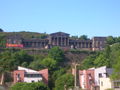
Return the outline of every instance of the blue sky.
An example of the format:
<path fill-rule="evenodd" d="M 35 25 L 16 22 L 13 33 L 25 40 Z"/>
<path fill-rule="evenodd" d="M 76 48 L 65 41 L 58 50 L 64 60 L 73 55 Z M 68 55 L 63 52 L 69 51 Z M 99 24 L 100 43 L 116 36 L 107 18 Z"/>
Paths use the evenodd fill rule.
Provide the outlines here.
<path fill-rule="evenodd" d="M 110 36 L 108 35 L 116 36 L 120 36 L 120 0 L 0 0 L 0 28 L 4 29 L 6 32 L 19 31 L 28 31 L 44 33 L 44 32 L 49 33 L 60 31 L 68 33 L 72 35 L 77 35 L 79 36 L 84 34 L 90 36 L 88 37 L 97 36 Z"/>

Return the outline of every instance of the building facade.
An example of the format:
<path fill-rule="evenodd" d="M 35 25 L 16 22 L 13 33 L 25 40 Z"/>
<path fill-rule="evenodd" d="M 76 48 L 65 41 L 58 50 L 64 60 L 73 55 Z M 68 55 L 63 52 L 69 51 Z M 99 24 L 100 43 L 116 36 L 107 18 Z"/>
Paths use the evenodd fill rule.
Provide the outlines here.
<path fill-rule="evenodd" d="M 85 70 L 79 71 L 79 79 L 80 83 L 79 83 L 82 89 L 93 90 L 94 90 L 94 84 L 95 86 L 94 79 L 94 69 L 87 69 L 89 70 Z"/>
<path fill-rule="evenodd" d="M 73 49 L 88 50 L 94 50 L 92 51 L 99 50 L 103 50 L 105 46 L 106 42 L 106 37 L 94 37 L 91 39 L 85 40 L 75 39 L 71 39 L 69 34 L 62 32 L 55 32 L 57 33 L 53 33 L 49 35 L 46 39 L 34 39 L 36 38 L 30 39 L 25 39 L 21 37 L 17 36 L 8 37 L 7 39 L 6 48 L 13 48 L 11 47 L 20 48 L 32 48 L 43 49 L 47 49 L 51 48 L 55 46 L 58 46 L 62 48 L 69 49 Z"/>
<path fill-rule="evenodd" d="M 100 78 L 107 78 L 112 74 L 113 70 L 113 69 L 105 67 L 107 66 L 102 66 L 102 67 L 97 68 L 93 71 L 95 71 L 95 82 L 96 86 L 100 86 Z"/>
<path fill-rule="evenodd" d="M 113 72 L 113 69 L 112 68 L 108 68 L 105 66 L 101 66 L 103 67 L 96 68 L 92 68 L 85 70 L 79 70 L 78 76 L 79 82 L 77 82 L 79 86 L 81 89 L 90 90 L 104 90 L 114 88 L 116 90 L 120 90 L 120 80 L 116 81 L 112 81 L 110 78 L 110 76 Z M 72 73 L 74 76 L 75 74 L 75 72 L 73 68 Z"/>
<path fill-rule="evenodd" d="M 15 70 L 13 75 L 14 81 L 14 83 L 21 82 L 25 82 L 29 83 L 33 82 L 37 82 L 41 81 L 45 83 L 46 84 L 48 84 L 48 69 L 44 69 L 39 71 L 37 71 L 30 69 L 18 66 L 18 70 Z"/>

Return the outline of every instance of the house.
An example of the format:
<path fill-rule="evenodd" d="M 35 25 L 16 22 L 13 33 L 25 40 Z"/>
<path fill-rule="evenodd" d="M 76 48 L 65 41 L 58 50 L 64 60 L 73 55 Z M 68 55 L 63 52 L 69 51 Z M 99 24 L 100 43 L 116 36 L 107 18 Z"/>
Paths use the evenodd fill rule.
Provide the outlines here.
<path fill-rule="evenodd" d="M 45 69 L 38 71 L 26 68 L 18 66 L 18 70 L 15 70 L 14 73 L 14 83 L 19 82 L 28 82 L 26 83 L 37 82 L 42 81 L 46 84 L 48 84 L 48 69 Z"/>
<path fill-rule="evenodd" d="M 99 79 L 100 81 L 100 90 L 111 89 L 112 88 L 112 84 L 110 78 L 106 77 L 107 78 L 104 77 L 103 79 L 103 77 Z"/>
<path fill-rule="evenodd" d="M 93 90 L 94 84 L 95 84 L 94 81 L 95 77 L 94 79 L 94 68 L 91 68 L 91 69 L 79 71 L 79 77 L 80 85 L 82 89 Z"/>
<path fill-rule="evenodd" d="M 72 70 L 72 74 L 74 75 L 78 74 L 79 81 L 75 83 L 79 83 L 77 85 L 79 84 L 79 87 L 83 88 L 81 89 L 90 90 L 104 90 L 112 88 L 112 89 L 116 90 L 120 90 L 120 80 L 114 81 L 113 82 L 110 78 L 111 73 L 112 75 L 113 70 L 112 68 L 108 68 L 105 66 L 101 66 L 103 67 L 96 68 L 92 68 L 85 70 L 79 70 L 79 73 L 78 73 L 76 72 L 75 69 Z M 75 74 L 75 71 L 76 73 L 76 74 Z"/>
<path fill-rule="evenodd" d="M 108 68 L 105 66 L 101 66 L 103 67 L 96 68 L 92 68 L 85 70 L 79 70 L 79 76 L 78 74 L 79 78 L 79 85 L 82 89 L 89 90 L 105 90 L 109 89 L 120 90 L 120 80 L 118 80 L 112 81 L 110 78 L 111 73 L 112 75 L 113 69 L 112 68 Z M 74 71 L 75 73 L 75 70 Z"/>
<path fill-rule="evenodd" d="M 106 66 L 102 66 L 102 67 L 97 68 L 94 70 L 95 74 L 94 72 L 95 76 L 95 84 L 96 86 L 100 86 L 100 78 L 106 78 L 110 76 L 112 74 L 113 70 L 112 68 L 107 68 Z"/>

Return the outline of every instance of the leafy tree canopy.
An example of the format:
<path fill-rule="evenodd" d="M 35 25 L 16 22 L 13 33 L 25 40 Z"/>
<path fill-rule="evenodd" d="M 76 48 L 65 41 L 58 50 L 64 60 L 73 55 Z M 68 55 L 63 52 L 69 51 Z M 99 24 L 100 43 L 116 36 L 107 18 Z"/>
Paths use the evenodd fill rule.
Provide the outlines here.
<path fill-rule="evenodd" d="M 64 90 L 64 88 L 69 89 L 67 88 L 72 88 L 74 83 L 74 79 L 72 75 L 70 74 L 65 74 L 61 76 L 56 80 L 55 85 L 55 90 Z"/>
<path fill-rule="evenodd" d="M 82 40 L 87 40 L 88 39 L 87 35 L 83 35 L 78 38 Z"/>
<path fill-rule="evenodd" d="M 55 60 L 56 60 L 57 63 L 63 61 L 64 61 L 64 52 L 58 47 L 54 47 L 51 49 L 50 50 L 48 54 L 49 57 Z"/>
<path fill-rule="evenodd" d="M 44 61 L 41 62 L 41 66 L 42 65 L 49 69 L 49 71 L 50 71 L 56 68 L 57 67 L 57 63 L 54 59 L 50 58 L 46 58 L 42 60 Z"/>
<path fill-rule="evenodd" d="M 26 83 L 20 82 L 22 83 L 17 83 L 10 88 L 10 90 L 49 90 L 49 89 L 45 84 L 41 82 L 30 83 Z"/>

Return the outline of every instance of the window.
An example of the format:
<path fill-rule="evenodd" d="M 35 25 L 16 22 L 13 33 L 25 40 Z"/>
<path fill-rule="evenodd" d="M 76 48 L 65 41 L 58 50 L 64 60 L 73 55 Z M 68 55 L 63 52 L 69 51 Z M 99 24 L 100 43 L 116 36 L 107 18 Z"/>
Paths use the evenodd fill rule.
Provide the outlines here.
<path fill-rule="evenodd" d="M 30 81 L 33 82 L 34 82 L 34 80 Z"/>
<path fill-rule="evenodd" d="M 106 77 L 109 77 L 109 74 L 107 73 L 105 73 Z"/>
<path fill-rule="evenodd" d="M 20 74 L 18 74 L 17 77 L 20 78 Z"/>
<path fill-rule="evenodd" d="M 103 77 L 102 76 L 102 73 L 99 73 L 99 78 Z"/>
<path fill-rule="evenodd" d="M 39 74 L 25 74 L 25 77 L 41 77 L 41 75 Z"/>

